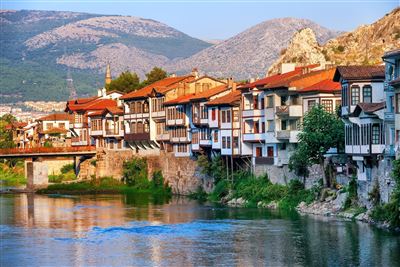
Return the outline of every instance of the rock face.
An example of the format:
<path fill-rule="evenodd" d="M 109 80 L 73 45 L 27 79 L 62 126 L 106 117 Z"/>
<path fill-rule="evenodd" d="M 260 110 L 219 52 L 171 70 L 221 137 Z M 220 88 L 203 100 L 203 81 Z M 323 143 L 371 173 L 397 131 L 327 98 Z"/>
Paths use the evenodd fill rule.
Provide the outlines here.
<path fill-rule="evenodd" d="M 208 48 L 186 59 L 181 60 L 168 65 L 169 70 L 177 72 L 183 72 L 189 70 L 195 66 L 211 75 L 221 77 L 232 76 L 239 79 L 246 79 L 250 76 L 254 76 L 259 75 L 264 76 L 267 69 L 278 57 L 282 48 L 287 46 L 293 34 L 299 30 L 306 28 L 313 29 L 319 42 L 324 43 L 328 40 L 338 35 L 338 32 L 324 28 L 313 22 L 305 19 L 287 18 L 280 18 L 266 21 L 254 26 L 247 30 L 233 37 L 218 44 Z"/>
<path fill-rule="evenodd" d="M 276 73 L 279 69 L 281 63 L 286 62 L 291 62 L 295 63 L 300 62 L 307 62 L 307 64 L 311 64 L 320 63 L 325 64 L 326 60 L 321 48 L 317 41 L 315 34 L 313 30 L 309 28 L 305 28 L 295 33 L 286 50 L 283 50 L 282 54 L 276 62 L 269 68 L 268 73 Z"/>
<path fill-rule="evenodd" d="M 382 55 L 387 51 L 400 47 L 400 8 L 397 8 L 379 20 L 369 25 L 364 25 L 351 32 L 342 34 L 337 37 L 330 40 L 325 44 L 321 45 L 312 41 L 311 33 L 295 34 L 290 44 L 281 56 L 272 66 L 269 72 L 274 72 L 281 63 L 295 62 L 301 65 L 314 64 L 316 59 L 321 59 L 321 62 L 329 61 L 336 65 L 363 64 L 378 64 L 382 63 Z M 298 48 L 303 49 L 303 53 L 308 56 L 299 57 Z"/>

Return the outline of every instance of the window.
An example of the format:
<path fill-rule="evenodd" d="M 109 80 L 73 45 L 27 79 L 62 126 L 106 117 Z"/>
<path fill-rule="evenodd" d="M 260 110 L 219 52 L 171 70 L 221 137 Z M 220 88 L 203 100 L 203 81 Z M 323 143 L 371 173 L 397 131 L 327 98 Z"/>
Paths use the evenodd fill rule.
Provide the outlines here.
<path fill-rule="evenodd" d="M 281 123 L 281 130 L 287 130 L 287 121 L 286 120 L 282 120 Z"/>
<path fill-rule="evenodd" d="M 380 142 L 380 126 L 378 124 L 374 124 L 372 127 L 372 144 L 379 144 Z"/>
<path fill-rule="evenodd" d="M 229 149 L 231 148 L 231 137 L 227 137 L 226 140 L 228 150 Z"/>
<path fill-rule="evenodd" d="M 265 122 L 262 122 L 261 125 L 261 133 L 265 133 Z"/>
<path fill-rule="evenodd" d="M 212 111 L 212 120 L 215 121 L 216 119 L 216 108 L 212 108 L 211 113 Z"/>
<path fill-rule="evenodd" d="M 143 123 L 141 122 L 137 122 L 137 132 L 135 133 L 143 133 Z"/>
<path fill-rule="evenodd" d="M 231 122 L 231 111 L 230 110 L 226 110 L 226 122 L 229 123 Z"/>
<path fill-rule="evenodd" d="M 273 157 L 273 147 L 272 146 L 268 146 L 267 149 L 267 157 Z"/>
<path fill-rule="evenodd" d="M 239 138 L 237 137 L 233 137 L 233 148 L 238 148 L 239 146 Z"/>
<path fill-rule="evenodd" d="M 400 112 L 400 93 L 397 93 L 395 96 L 395 110 L 398 115 Z"/>
<path fill-rule="evenodd" d="M 357 105 L 360 101 L 360 87 L 358 86 L 352 86 L 351 89 L 351 105 Z"/>
<path fill-rule="evenodd" d="M 307 105 L 308 109 L 306 110 L 310 111 L 316 104 L 316 100 L 308 100 Z"/>
<path fill-rule="evenodd" d="M 65 129 L 65 123 L 59 123 L 59 128 L 64 129 Z"/>
<path fill-rule="evenodd" d="M 253 122 L 254 124 L 254 133 L 259 133 L 260 132 L 259 125 L 259 121 L 255 121 Z"/>
<path fill-rule="evenodd" d="M 214 133 L 214 142 L 217 143 L 218 143 L 218 130 L 215 130 Z"/>
<path fill-rule="evenodd" d="M 226 113 L 223 109 L 221 112 L 221 115 L 222 123 L 225 123 L 226 121 Z"/>
<path fill-rule="evenodd" d="M 286 104 L 288 97 L 286 96 L 281 96 L 281 106 L 286 106 Z"/>
<path fill-rule="evenodd" d="M 254 156 L 258 157 L 262 157 L 262 147 L 256 147 L 255 153 L 256 155 Z"/>
<path fill-rule="evenodd" d="M 46 128 L 49 130 L 53 128 L 53 123 L 46 123 Z"/>
<path fill-rule="evenodd" d="M 368 85 L 367 85 L 363 87 L 363 102 L 366 103 L 372 103 L 372 87 Z"/>
<path fill-rule="evenodd" d="M 331 100 L 322 100 L 322 105 L 325 110 L 326 111 L 330 113 L 334 112 L 333 111 L 333 101 Z"/>
<path fill-rule="evenodd" d="M 261 109 L 264 109 L 265 107 L 265 101 L 264 97 L 260 99 Z"/>
<path fill-rule="evenodd" d="M 149 111 L 149 104 L 146 100 L 143 105 L 143 113 L 148 113 Z"/>
<path fill-rule="evenodd" d="M 258 96 L 253 96 L 253 109 L 258 109 Z"/>
<path fill-rule="evenodd" d="M 204 105 L 200 107 L 201 112 L 200 117 L 201 115 L 201 119 L 207 119 L 208 117 L 208 111 L 206 106 Z"/>
<path fill-rule="evenodd" d="M 273 108 L 274 106 L 274 96 L 268 96 L 267 99 L 267 108 Z"/>
<path fill-rule="evenodd" d="M 224 135 L 222 138 L 222 148 L 225 149 L 226 149 L 227 145 L 226 142 L 226 138 Z"/>

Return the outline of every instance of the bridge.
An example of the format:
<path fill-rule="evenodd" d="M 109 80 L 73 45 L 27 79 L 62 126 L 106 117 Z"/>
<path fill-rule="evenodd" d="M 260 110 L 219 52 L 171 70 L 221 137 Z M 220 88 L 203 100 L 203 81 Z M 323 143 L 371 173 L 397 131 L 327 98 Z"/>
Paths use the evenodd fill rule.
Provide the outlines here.
<path fill-rule="evenodd" d="M 77 176 L 80 170 L 79 166 L 81 162 L 96 155 L 96 148 L 93 146 L 81 146 L 77 147 L 47 147 L 25 148 L 18 148 L 0 149 L 0 159 L 5 159 L 20 158 L 25 160 L 25 176 L 27 179 L 27 189 L 32 191 L 39 187 L 47 186 L 48 182 L 48 175 L 52 171 L 59 170 L 63 165 L 73 163 L 74 165 L 75 173 Z"/>
<path fill-rule="evenodd" d="M 73 156 L 88 155 L 96 155 L 96 148 L 93 146 L 80 146 L 78 147 L 47 147 L 25 148 L 12 148 L 0 149 L 0 158 L 19 158 L 46 157 Z"/>

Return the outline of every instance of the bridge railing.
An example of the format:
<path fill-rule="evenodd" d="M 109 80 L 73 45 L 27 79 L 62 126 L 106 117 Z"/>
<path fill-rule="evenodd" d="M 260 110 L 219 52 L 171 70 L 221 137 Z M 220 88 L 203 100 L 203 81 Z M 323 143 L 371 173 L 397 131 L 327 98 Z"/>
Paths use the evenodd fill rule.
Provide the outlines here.
<path fill-rule="evenodd" d="M 78 147 L 46 147 L 24 148 L 10 148 L 0 149 L 0 155 L 15 154 L 28 154 L 53 153 L 62 153 L 69 152 L 71 153 L 76 152 L 80 152 L 95 151 L 97 147 L 93 146 L 80 146 Z"/>

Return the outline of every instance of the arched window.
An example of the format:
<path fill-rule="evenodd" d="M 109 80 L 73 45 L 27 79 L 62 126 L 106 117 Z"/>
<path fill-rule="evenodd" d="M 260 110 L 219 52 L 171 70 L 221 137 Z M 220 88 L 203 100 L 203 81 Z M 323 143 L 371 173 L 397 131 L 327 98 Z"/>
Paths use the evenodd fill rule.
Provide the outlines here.
<path fill-rule="evenodd" d="M 366 103 L 372 103 L 372 87 L 370 85 L 366 85 L 364 86 L 363 87 L 363 102 Z"/>
<path fill-rule="evenodd" d="M 357 105 L 360 101 L 360 87 L 356 85 L 354 86 L 355 85 L 351 86 L 351 105 Z"/>

